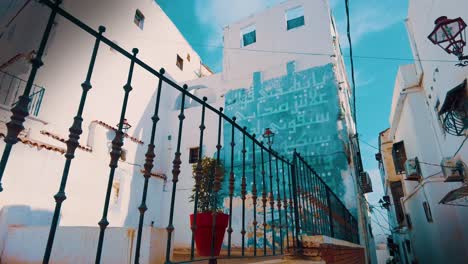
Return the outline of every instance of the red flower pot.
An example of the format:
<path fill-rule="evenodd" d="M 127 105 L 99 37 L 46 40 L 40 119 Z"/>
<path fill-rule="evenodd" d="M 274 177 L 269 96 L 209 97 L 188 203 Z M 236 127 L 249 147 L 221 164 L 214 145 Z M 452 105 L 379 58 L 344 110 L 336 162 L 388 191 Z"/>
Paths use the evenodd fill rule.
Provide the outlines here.
<path fill-rule="evenodd" d="M 195 240 L 197 252 L 199 256 L 211 256 L 212 239 L 213 217 L 213 212 L 205 212 L 203 213 L 197 213 L 196 221 Z M 225 232 L 228 225 L 229 215 L 222 213 L 217 213 L 216 218 L 215 240 L 214 247 L 214 256 L 219 256 L 224 237 Z M 190 216 L 190 222 L 191 226 L 193 225 L 194 217 L 193 213 Z"/>

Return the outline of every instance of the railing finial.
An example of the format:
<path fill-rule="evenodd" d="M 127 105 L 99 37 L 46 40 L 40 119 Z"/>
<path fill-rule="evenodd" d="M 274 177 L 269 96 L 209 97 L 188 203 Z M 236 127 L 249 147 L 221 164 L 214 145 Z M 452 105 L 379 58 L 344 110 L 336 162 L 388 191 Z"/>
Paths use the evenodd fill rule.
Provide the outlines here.
<path fill-rule="evenodd" d="M 100 34 L 104 33 L 106 30 L 105 26 L 101 26 L 103 25 L 99 26 L 98 30 Z"/>

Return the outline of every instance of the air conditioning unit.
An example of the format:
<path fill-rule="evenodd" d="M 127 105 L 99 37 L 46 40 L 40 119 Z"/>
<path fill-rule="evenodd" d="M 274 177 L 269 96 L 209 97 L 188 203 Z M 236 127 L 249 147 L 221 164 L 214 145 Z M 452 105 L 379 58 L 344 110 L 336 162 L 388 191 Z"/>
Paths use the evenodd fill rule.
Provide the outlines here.
<path fill-rule="evenodd" d="M 466 167 L 462 161 L 458 160 L 458 161 L 452 158 L 444 158 L 441 163 L 441 167 L 445 178 L 445 182 L 452 182 L 463 181 L 466 171 Z"/>
<path fill-rule="evenodd" d="M 413 159 L 408 159 L 405 163 L 406 176 L 406 180 L 411 181 L 420 181 L 422 177 L 421 172 L 420 165 L 417 157 Z"/>

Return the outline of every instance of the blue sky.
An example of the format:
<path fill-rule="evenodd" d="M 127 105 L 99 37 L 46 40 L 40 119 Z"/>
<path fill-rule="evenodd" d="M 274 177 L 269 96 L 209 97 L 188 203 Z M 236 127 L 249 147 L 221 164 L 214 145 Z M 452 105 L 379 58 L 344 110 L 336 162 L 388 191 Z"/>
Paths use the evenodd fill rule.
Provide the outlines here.
<path fill-rule="evenodd" d="M 351 16 L 351 33 L 353 41 L 354 62 L 355 66 L 358 129 L 362 139 L 371 145 L 377 147 L 378 143 L 378 133 L 389 127 L 388 122 L 395 78 L 399 65 L 412 63 L 412 57 L 404 21 L 407 14 L 408 0 L 394 0 L 390 1 L 374 0 L 351 0 L 350 4 Z M 208 66 L 216 72 L 222 71 L 222 27 L 282 1 L 276 0 L 156 0 Z M 374 192 L 367 198 L 371 204 L 376 204 L 383 194 L 382 185 L 374 155 L 378 151 L 362 142 L 361 146 L 365 169 L 372 175 Z M 341 35 L 341 44 L 345 55 L 349 54 L 346 32 L 345 0 L 329 0 Z M 380 242 L 384 239 L 383 233 L 390 233 L 376 224 L 377 221 L 387 229 L 386 220 L 380 216 L 383 211 L 373 214 L 373 230 Z M 362 58 L 361 57 L 374 57 L 401 58 L 409 60 L 397 60 Z M 348 71 L 350 70 L 348 57 L 346 57 Z M 290 50 L 294 52 L 300 52 L 300 50 Z"/>

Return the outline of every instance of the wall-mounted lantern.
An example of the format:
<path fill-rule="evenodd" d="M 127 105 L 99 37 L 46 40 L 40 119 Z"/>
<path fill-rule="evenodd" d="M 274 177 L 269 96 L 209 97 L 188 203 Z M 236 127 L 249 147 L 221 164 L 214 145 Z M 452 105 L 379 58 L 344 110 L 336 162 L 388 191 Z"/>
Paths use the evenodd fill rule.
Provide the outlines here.
<path fill-rule="evenodd" d="M 127 119 L 124 119 L 122 126 L 122 131 L 125 135 L 128 131 L 132 126 L 128 123 Z M 118 127 L 119 127 L 119 124 L 115 125 Z"/>
<path fill-rule="evenodd" d="M 275 134 L 270 128 L 266 128 L 263 134 L 263 136 L 266 140 L 267 138 L 267 144 L 271 147 L 273 143 L 273 141 Z"/>
<path fill-rule="evenodd" d="M 450 19 L 449 20 L 446 16 L 442 16 L 435 20 L 435 27 L 431 34 L 428 37 L 432 43 L 441 47 L 446 53 L 456 55 L 460 61 L 456 66 L 464 67 L 468 65 L 468 56 L 463 55 L 463 50 L 466 45 L 466 29 L 467 25 L 462 18 Z"/>
<path fill-rule="evenodd" d="M 382 197 L 383 198 L 379 200 L 379 204 L 384 208 L 387 210 L 389 210 L 391 204 L 390 201 L 390 197 L 386 195 Z"/>

